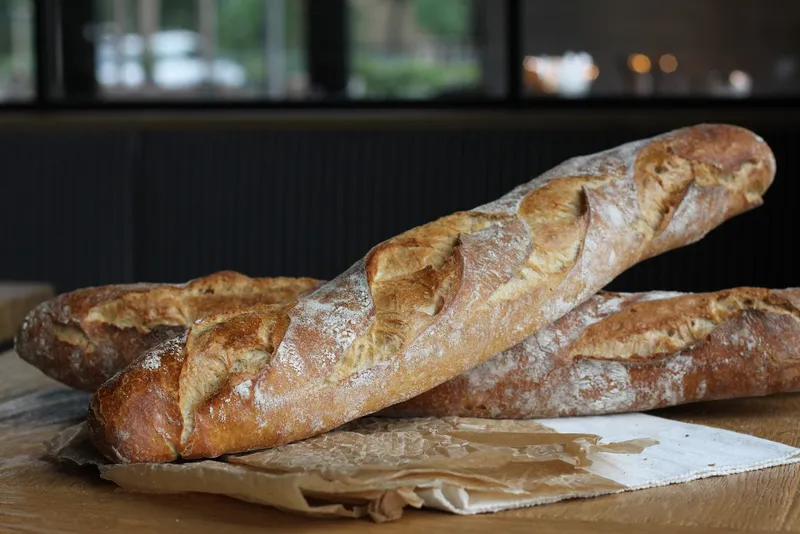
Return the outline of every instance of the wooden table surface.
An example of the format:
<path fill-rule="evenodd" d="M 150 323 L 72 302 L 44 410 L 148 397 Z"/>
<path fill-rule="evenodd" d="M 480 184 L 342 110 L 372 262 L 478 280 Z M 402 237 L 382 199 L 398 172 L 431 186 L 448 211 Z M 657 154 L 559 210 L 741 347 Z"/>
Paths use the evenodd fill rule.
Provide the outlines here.
<path fill-rule="evenodd" d="M 265 507 L 216 496 L 192 494 L 166 496 L 129 493 L 100 479 L 95 470 L 60 467 L 41 459 L 42 443 L 81 417 L 86 407 L 86 395 L 68 390 L 43 376 L 12 353 L 0 354 L 0 532 L 23 531 L 40 533 L 109 531 L 114 533 L 159 532 L 198 534 L 225 532 L 245 533 L 274 531 L 287 532 L 471 532 L 526 533 L 643 532 L 647 533 L 800 531 L 800 464 L 585 500 L 577 500 L 495 514 L 461 517 L 434 511 L 408 510 L 400 521 L 378 525 L 368 520 L 326 520 L 301 518 Z M 800 394 L 709 403 L 660 411 L 658 415 L 742 432 L 800 447 Z"/>
<path fill-rule="evenodd" d="M 27 313 L 37 304 L 52 297 L 54 293 L 52 286 L 44 283 L 0 281 L 0 344 L 12 340 L 17 328 Z"/>

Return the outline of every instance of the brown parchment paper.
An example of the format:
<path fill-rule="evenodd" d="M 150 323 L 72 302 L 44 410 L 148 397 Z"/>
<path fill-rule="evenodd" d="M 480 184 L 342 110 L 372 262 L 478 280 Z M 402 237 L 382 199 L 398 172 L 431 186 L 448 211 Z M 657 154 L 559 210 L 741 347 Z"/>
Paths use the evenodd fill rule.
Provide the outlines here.
<path fill-rule="evenodd" d="M 380 523 L 401 518 L 404 507 L 429 507 L 459 514 L 471 514 L 553 502 L 563 499 L 623 491 L 625 486 L 583 470 L 596 454 L 613 453 L 637 454 L 653 443 L 650 439 L 600 445 L 600 435 L 558 433 L 534 421 L 502 421 L 452 417 L 407 419 L 364 418 L 317 437 L 275 448 L 211 460 L 166 464 L 109 464 L 92 448 L 84 424 L 68 428 L 48 443 L 48 456 L 56 460 L 99 467 L 101 476 L 128 490 L 164 493 L 196 492 L 220 494 L 309 516 L 357 518 L 367 516 Z"/>

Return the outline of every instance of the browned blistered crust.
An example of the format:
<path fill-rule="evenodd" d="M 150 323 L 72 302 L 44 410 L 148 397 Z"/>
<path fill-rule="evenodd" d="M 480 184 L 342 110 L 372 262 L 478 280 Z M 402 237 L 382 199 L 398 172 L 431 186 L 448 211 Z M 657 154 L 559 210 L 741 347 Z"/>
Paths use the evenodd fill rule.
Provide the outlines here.
<path fill-rule="evenodd" d="M 692 402 L 765 395 L 800 390 L 800 289 L 772 290 L 745 287 L 704 294 L 650 293 L 630 294 L 600 293 L 530 338 L 464 374 L 410 400 L 383 410 L 385 416 L 434 416 L 453 415 L 495 418 L 532 418 L 602 414 L 647 410 Z"/>
<path fill-rule="evenodd" d="M 308 278 L 251 278 L 232 271 L 223 271 L 182 284 L 129 284 L 87 288 L 63 294 L 38 306 L 27 317 L 18 330 L 16 338 L 16 351 L 22 358 L 53 378 L 75 388 L 93 391 L 146 350 L 182 333 L 198 319 L 218 313 L 259 303 L 272 304 L 289 302 L 316 289 L 322 282 Z"/>
<path fill-rule="evenodd" d="M 262 307 L 203 319 L 189 329 L 185 338 L 146 351 L 134 364 L 102 386 L 92 398 L 90 420 L 94 442 L 111 460 L 123 462 L 156 461 L 208 457 L 282 444 L 327 431 L 353 419 L 409 399 L 447 381 L 520 342 L 592 296 L 618 274 L 643 259 L 697 240 L 728 218 L 758 206 L 775 173 L 774 156 L 764 141 L 745 129 L 726 125 L 699 125 L 567 161 L 490 204 L 442 218 L 381 243 L 339 277 L 289 306 Z"/>

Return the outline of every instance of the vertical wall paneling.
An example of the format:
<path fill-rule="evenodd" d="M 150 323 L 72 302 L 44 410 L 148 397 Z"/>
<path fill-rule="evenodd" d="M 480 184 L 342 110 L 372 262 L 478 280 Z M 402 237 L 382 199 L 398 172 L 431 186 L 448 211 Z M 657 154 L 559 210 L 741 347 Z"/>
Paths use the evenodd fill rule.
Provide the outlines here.
<path fill-rule="evenodd" d="M 358 259 L 376 243 L 409 228 L 457 210 L 469 209 L 491 200 L 563 160 L 655 133 L 658 129 L 535 130 L 519 128 L 284 130 L 227 128 L 218 129 L 79 132 L 0 133 L 0 161 L 4 174 L 0 186 L 4 208 L 0 215 L 0 278 L 49 280 L 62 291 L 88 285 L 136 280 L 179 281 L 221 269 L 236 269 L 251 275 L 303 275 L 330 279 Z M 765 206 L 732 220 L 696 244 L 647 261 L 623 274 L 609 286 L 618 290 L 674 289 L 707 290 L 737 285 L 799 286 L 792 245 L 798 237 L 794 203 L 798 196 L 797 131 L 756 128 L 774 148 L 779 166 L 777 181 L 767 195 Z"/>

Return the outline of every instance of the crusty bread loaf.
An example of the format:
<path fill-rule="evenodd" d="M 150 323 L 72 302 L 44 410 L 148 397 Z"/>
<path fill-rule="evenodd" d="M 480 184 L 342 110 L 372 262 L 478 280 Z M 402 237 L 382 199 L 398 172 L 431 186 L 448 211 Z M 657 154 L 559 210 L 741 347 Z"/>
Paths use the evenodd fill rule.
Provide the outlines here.
<path fill-rule="evenodd" d="M 87 288 L 63 294 L 41 304 L 29 313 L 17 331 L 15 348 L 20 357 L 52 378 L 75 388 L 93 391 L 132 361 L 144 351 L 183 332 L 198 319 L 214 314 L 259 303 L 276 304 L 289 302 L 316 289 L 322 282 L 308 278 L 251 278 L 232 271 L 223 271 L 182 284 L 126 284 Z"/>
<path fill-rule="evenodd" d="M 502 418 L 530 418 L 587 415 L 646 410 L 698 401 L 761 395 L 800 390 L 800 289 L 775 290 L 738 288 L 706 294 L 688 294 L 658 291 L 632 294 L 601 292 L 519 344 L 463 374 L 408 401 L 384 409 L 379 415 L 396 417 L 447 416 Z M 234 310 L 250 300 L 289 302 L 322 282 L 303 279 L 249 279 L 236 273 L 222 272 L 181 285 L 126 285 L 89 288 L 55 298 L 32 315 L 22 337 L 29 339 L 35 330 L 50 347 L 28 342 L 24 347 L 40 349 L 36 352 L 22 351 L 48 374 L 88 390 L 100 387 L 89 382 L 96 377 L 111 376 L 133 361 L 137 352 L 155 345 L 159 335 L 182 334 L 192 322 L 189 317 Z M 64 338 L 62 328 L 67 322 L 53 322 L 53 317 L 69 317 L 69 322 L 86 325 L 90 310 L 114 300 L 135 311 L 136 328 L 118 329 L 114 316 L 99 314 L 97 323 L 87 329 L 94 342 L 73 344 L 76 364 L 64 357 L 73 338 Z M 97 302 L 93 307 L 70 309 L 77 302 Z M 141 315 L 148 303 L 154 304 L 147 321 Z M 214 293 L 198 295 L 198 284 Z M 41 356 L 50 352 L 54 358 L 45 362 Z M 103 350 L 86 350 L 91 345 Z M 246 291 L 260 285 L 257 292 Z"/>
<path fill-rule="evenodd" d="M 763 395 L 800 390 L 800 289 L 770 290 L 755 288 L 740 288 L 704 294 L 686 294 L 663 292 L 632 294 L 600 293 L 518 345 L 490 359 L 466 373 L 408 401 L 383 410 L 381 416 L 439 416 L 452 415 L 492 418 L 531 418 L 590 415 L 646 410 L 692 402 Z"/>
<path fill-rule="evenodd" d="M 768 146 L 750 131 L 728 125 L 703 125 L 675 131 L 589 156 L 573 158 L 486 206 L 444 217 L 379 244 L 340 276 L 293 304 L 257 307 L 211 316 L 196 323 L 184 335 L 154 347 L 92 395 L 89 422 L 93 442 L 110 460 L 122 462 L 161 461 L 206 457 L 282 444 L 327 431 L 351 420 L 411 398 L 457 376 L 518 343 L 592 296 L 622 271 L 645 258 L 697 240 L 726 219 L 762 204 L 761 196 L 774 178 L 775 160 Z"/>

